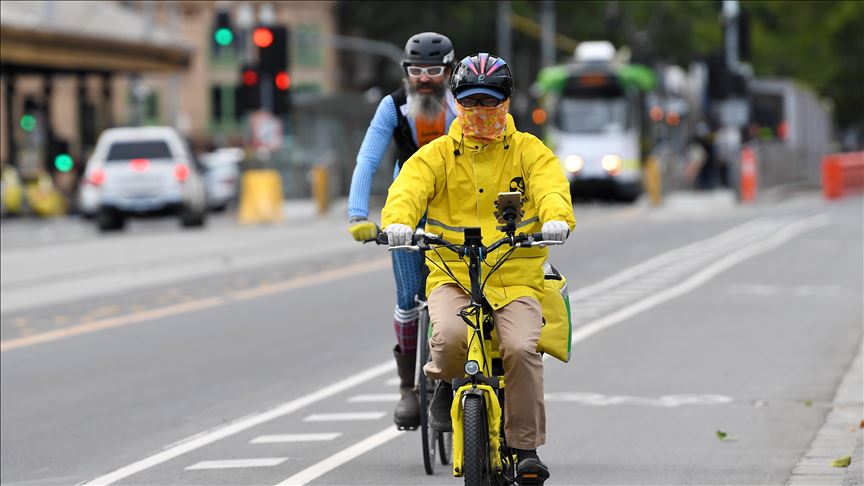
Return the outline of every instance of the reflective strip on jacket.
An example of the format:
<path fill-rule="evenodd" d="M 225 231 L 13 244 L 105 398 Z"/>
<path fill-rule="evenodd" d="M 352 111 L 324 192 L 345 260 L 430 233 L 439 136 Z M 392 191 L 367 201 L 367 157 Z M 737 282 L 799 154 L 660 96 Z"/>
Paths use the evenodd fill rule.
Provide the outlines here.
<path fill-rule="evenodd" d="M 524 214 L 517 232 L 531 233 L 540 232 L 544 221 L 565 221 L 573 230 L 575 223 L 568 182 L 556 156 L 537 137 L 516 130 L 512 117 L 508 113 L 504 139 L 484 146 L 463 135 L 458 118 L 451 126 L 448 134 L 425 145 L 410 158 L 388 191 L 388 198 L 382 213 L 383 227 L 396 223 L 412 226 L 428 208 L 426 231 L 443 236 L 446 240 L 461 244 L 464 239 L 463 228 L 468 227 L 481 227 L 484 245 L 488 245 L 506 235 L 497 229 L 494 203 L 499 192 L 522 192 Z M 544 248 L 518 248 L 502 267 L 490 277 L 485 286 L 486 296 L 493 308 L 499 308 L 520 297 L 531 296 L 542 302 L 544 273 L 542 267 L 549 251 Z M 465 288 L 469 287 L 468 268 L 454 252 L 442 248 L 436 252 L 428 252 L 426 256 L 442 266 L 442 259 Z M 430 272 L 427 282 L 427 294 L 438 286 L 453 282 L 452 278 L 435 265 L 427 261 Z M 511 247 L 504 245 L 486 258 L 481 279 L 485 279 L 488 272 Z"/>

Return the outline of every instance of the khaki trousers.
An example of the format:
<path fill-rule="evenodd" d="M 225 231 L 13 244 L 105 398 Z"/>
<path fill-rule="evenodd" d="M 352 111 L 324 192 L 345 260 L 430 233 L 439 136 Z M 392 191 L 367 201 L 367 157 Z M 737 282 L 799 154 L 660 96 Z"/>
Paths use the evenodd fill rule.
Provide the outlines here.
<path fill-rule="evenodd" d="M 500 343 L 499 351 L 503 360 L 506 381 L 505 394 L 505 431 L 508 445 L 520 449 L 533 449 L 545 443 L 545 412 L 542 356 L 535 350 L 542 324 L 542 313 L 540 303 L 534 298 L 522 297 L 494 312 L 493 316 Z M 448 381 L 464 376 L 464 366 L 467 355 L 468 326 L 458 314 L 460 308 L 469 303 L 469 297 L 456 285 L 444 285 L 433 290 L 428 297 L 428 304 L 433 330 L 430 343 L 432 361 L 423 367 L 427 376 Z"/>

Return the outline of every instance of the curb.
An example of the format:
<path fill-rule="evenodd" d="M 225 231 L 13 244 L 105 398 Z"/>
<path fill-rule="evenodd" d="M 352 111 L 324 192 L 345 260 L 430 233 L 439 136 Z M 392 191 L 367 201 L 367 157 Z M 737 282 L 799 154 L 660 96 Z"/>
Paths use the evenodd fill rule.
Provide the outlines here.
<path fill-rule="evenodd" d="M 862 398 L 862 382 L 864 375 L 861 346 L 845 374 L 833 400 L 833 407 L 827 416 L 826 421 L 816 435 L 807 452 L 800 458 L 787 483 L 788 486 L 815 486 L 828 485 L 835 486 L 864 484 L 861 474 L 861 454 L 862 432 L 859 425 L 864 417 Z M 848 468 L 831 467 L 832 461 L 842 456 L 850 456 L 854 459 Z"/>

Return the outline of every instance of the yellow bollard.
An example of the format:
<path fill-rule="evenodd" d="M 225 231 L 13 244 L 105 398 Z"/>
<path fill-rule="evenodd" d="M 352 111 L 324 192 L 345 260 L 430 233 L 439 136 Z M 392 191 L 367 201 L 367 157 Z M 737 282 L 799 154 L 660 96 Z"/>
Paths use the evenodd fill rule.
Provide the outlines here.
<path fill-rule="evenodd" d="M 648 194 L 652 206 L 659 206 L 662 201 L 662 185 L 660 169 L 656 156 L 651 156 L 647 161 L 645 167 L 644 183 L 645 189 Z"/>
<path fill-rule="evenodd" d="M 329 172 L 325 166 L 317 165 L 311 169 L 312 191 L 317 204 L 318 214 L 323 215 L 327 213 L 329 206 Z"/>
<path fill-rule="evenodd" d="M 271 169 L 254 169 L 243 172 L 241 183 L 241 195 L 238 210 L 238 221 L 242 224 L 271 223 L 283 220 L 283 197 L 281 177 L 278 171 Z"/>

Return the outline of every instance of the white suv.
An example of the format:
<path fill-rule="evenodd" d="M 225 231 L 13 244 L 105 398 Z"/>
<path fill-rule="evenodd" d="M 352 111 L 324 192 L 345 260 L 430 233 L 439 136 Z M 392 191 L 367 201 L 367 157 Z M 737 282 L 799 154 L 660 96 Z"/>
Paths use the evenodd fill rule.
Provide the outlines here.
<path fill-rule="evenodd" d="M 201 226 L 205 223 L 206 197 L 201 167 L 194 158 L 188 146 L 176 130 L 170 127 L 133 127 L 108 129 L 101 134 L 93 154 L 87 163 L 81 190 L 86 191 L 95 211 L 96 223 L 101 231 L 122 229 L 127 216 L 151 214 L 177 214 L 183 227 Z"/>

